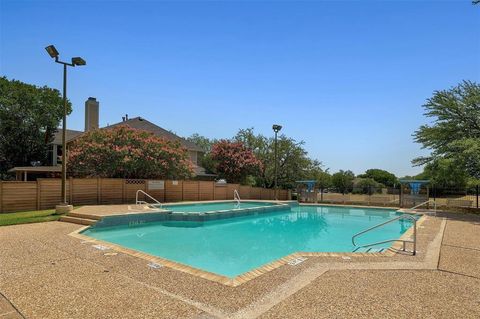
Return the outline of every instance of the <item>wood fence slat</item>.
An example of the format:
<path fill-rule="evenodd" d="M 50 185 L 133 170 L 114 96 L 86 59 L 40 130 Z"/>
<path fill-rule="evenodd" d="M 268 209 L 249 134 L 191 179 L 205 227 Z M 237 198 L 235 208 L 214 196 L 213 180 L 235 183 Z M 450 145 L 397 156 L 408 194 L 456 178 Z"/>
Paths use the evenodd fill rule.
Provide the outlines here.
<path fill-rule="evenodd" d="M 3 183 L 2 192 L 2 212 L 6 213 L 10 212 L 23 211 L 27 211 L 36 210 L 37 206 L 37 189 L 36 182 L 25 182 L 20 181 L 18 182 L 7 182 Z"/>
<path fill-rule="evenodd" d="M 166 181 L 165 184 L 166 192 L 165 197 L 165 201 L 168 202 L 174 202 L 181 201 L 183 197 L 183 181 L 177 180 L 173 181 Z"/>
<path fill-rule="evenodd" d="M 212 182 L 208 181 L 199 181 L 199 199 L 200 201 L 205 200 L 213 200 L 214 198 L 214 190 L 215 184 L 212 180 Z"/>

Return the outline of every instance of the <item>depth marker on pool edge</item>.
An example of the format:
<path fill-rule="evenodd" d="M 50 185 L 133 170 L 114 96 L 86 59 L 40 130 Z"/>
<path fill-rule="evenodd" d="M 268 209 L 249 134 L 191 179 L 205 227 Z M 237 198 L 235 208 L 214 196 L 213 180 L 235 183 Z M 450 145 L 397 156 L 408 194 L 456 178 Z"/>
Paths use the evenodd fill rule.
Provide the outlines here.
<path fill-rule="evenodd" d="M 287 263 L 290 264 L 288 265 L 295 266 L 301 263 L 306 260 L 308 259 L 305 257 L 299 257 L 294 259 L 293 259 Z"/>

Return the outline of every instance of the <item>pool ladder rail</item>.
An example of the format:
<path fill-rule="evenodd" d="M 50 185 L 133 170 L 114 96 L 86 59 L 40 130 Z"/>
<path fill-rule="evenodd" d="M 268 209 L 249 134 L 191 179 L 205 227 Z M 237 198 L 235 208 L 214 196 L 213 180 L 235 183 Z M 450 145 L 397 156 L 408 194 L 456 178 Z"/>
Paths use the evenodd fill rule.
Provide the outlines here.
<path fill-rule="evenodd" d="M 417 222 L 416 218 L 409 214 L 403 214 L 403 215 L 374 226 L 360 232 L 352 236 L 352 244 L 356 247 L 352 252 L 357 252 L 361 250 L 363 252 L 381 252 L 385 249 L 374 249 L 372 246 L 378 245 L 391 242 L 403 242 L 402 251 L 412 253 L 412 255 L 416 255 L 417 237 Z M 383 226 L 403 219 L 410 219 L 413 223 L 413 239 L 392 239 L 380 241 L 363 245 L 359 245 L 354 241 L 357 237 L 368 232 Z M 410 251 L 406 250 L 406 246 L 407 242 L 413 244 L 413 249 Z"/>
<path fill-rule="evenodd" d="M 162 204 L 156 199 L 144 191 L 139 189 L 139 190 L 136 191 L 136 205 L 151 205 L 151 203 L 149 203 L 143 200 L 139 200 L 139 194 L 142 194 L 150 199 L 155 202 L 155 206 L 161 208 L 162 208 Z"/>
<path fill-rule="evenodd" d="M 241 199 L 239 193 L 237 189 L 234 189 L 234 201 L 236 201 L 236 206 L 238 206 L 239 208 Z"/>
<path fill-rule="evenodd" d="M 437 205 L 435 200 L 428 200 L 424 202 L 423 202 L 412 207 L 407 209 L 399 209 L 398 212 L 407 213 L 417 213 L 416 210 L 416 209 L 426 205 L 428 205 L 427 208 L 429 208 L 430 203 L 433 203 L 433 211 L 429 210 L 422 213 L 427 214 L 431 214 L 435 216 L 437 216 Z"/>

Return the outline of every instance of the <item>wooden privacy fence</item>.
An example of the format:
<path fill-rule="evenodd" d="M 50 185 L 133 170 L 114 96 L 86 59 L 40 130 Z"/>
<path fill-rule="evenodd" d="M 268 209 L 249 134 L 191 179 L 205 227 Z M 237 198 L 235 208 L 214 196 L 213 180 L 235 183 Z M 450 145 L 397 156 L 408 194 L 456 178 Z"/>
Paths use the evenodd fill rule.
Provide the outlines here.
<path fill-rule="evenodd" d="M 135 203 L 136 191 L 140 189 L 162 202 L 190 201 L 221 200 L 233 199 L 233 191 L 237 189 L 242 199 L 256 199 L 267 200 L 274 199 L 274 190 L 256 187 L 245 186 L 237 184 L 217 184 L 212 181 L 166 180 L 123 179 L 97 178 L 69 178 L 67 182 L 67 196 L 70 204 L 81 205 Z M 0 181 L 0 213 L 48 209 L 54 208 L 61 200 L 61 179 L 38 179 L 37 181 L 27 182 L 8 181 L 4 182 Z M 279 200 L 287 200 L 291 196 L 287 190 L 279 190 L 278 196 Z"/>

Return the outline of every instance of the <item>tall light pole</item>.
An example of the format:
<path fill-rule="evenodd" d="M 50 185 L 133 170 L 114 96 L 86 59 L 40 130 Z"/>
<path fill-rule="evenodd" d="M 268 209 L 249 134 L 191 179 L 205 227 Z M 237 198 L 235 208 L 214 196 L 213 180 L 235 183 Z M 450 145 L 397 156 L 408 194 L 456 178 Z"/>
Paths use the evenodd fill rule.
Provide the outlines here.
<path fill-rule="evenodd" d="M 275 147 L 274 156 L 274 184 L 275 200 L 278 200 L 278 165 L 277 161 L 278 153 L 278 146 L 277 148 L 278 141 L 277 137 L 278 133 L 282 128 L 282 126 L 280 125 L 275 124 L 271 127 L 275 133 L 275 142 L 274 149 Z"/>
<path fill-rule="evenodd" d="M 66 139 L 66 133 L 67 101 L 67 66 L 75 67 L 76 66 L 82 66 L 86 65 L 86 61 L 80 57 L 74 57 L 71 59 L 71 63 L 65 62 L 59 60 L 59 53 L 53 45 L 50 45 L 45 48 L 48 53 L 51 57 L 55 59 L 55 62 L 63 65 L 63 112 L 62 135 L 62 169 L 61 192 L 61 203 L 56 206 L 56 213 L 60 214 L 69 212 L 73 207 L 67 203 L 66 189 L 66 154 L 67 150 Z"/>

